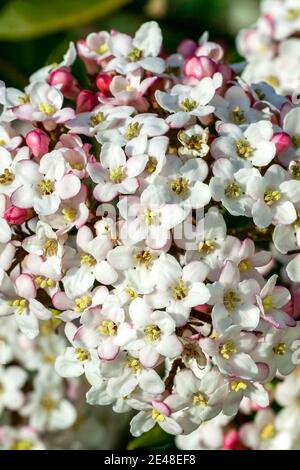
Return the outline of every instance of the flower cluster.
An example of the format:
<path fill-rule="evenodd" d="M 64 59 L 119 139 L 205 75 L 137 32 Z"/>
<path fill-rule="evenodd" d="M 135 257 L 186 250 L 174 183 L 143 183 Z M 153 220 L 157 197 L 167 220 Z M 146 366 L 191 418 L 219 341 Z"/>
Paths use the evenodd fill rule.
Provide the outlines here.
<path fill-rule="evenodd" d="M 94 33 L 70 47 L 60 64 L 44 68 L 33 75 L 24 92 L 1 85 L 0 208 L 0 322 L 8 321 L 30 340 L 41 337 L 43 323 L 50 322 L 56 331 L 54 343 L 61 349 L 55 362 L 56 373 L 67 380 L 84 376 L 90 385 L 86 398 L 90 405 L 111 405 L 116 413 L 138 410 L 131 422 L 131 433 L 137 437 L 157 424 L 166 432 L 177 435 L 191 433 L 204 422 L 218 417 L 235 415 L 245 397 L 261 407 L 269 405 L 269 395 L 264 385 L 279 373 L 288 376 L 296 366 L 300 328 L 297 322 L 300 235 L 300 129 L 298 125 L 300 107 L 265 84 L 251 85 L 238 78 L 231 67 L 222 62 L 223 49 L 203 35 L 198 44 L 188 40 L 180 44 L 176 53 L 167 57 L 162 54 L 162 34 L 156 22 L 142 24 L 134 37 L 115 31 Z M 40 426 L 57 427 L 57 408 L 45 419 L 40 411 L 43 394 L 49 391 L 49 383 L 43 380 L 21 410 Z M 59 378 L 45 407 L 58 407 L 60 426 L 69 426 L 74 418 L 74 408 L 59 393 Z M 84 90 L 72 72 L 73 62 L 79 59 L 85 64 L 90 87 Z M 52 345 L 39 346 L 39 353 L 50 354 Z M 25 384 L 20 378 L 19 389 Z"/>
<path fill-rule="evenodd" d="M 300 49 L 300 41 L 299 37 L 300 27 L 300 0 L 262 0 L 261 5 L 261 15 L 257 22 L 254 26 L 239 33 L 237 39 L 237 47 L 241 55 L 245 57 L 247 61 L 242 77 L 249 83 L 265 82 L 273 87 L 279 92 L 289 95 L 297 91 L 300 87 L 300 75 L 299 71 Z"/>

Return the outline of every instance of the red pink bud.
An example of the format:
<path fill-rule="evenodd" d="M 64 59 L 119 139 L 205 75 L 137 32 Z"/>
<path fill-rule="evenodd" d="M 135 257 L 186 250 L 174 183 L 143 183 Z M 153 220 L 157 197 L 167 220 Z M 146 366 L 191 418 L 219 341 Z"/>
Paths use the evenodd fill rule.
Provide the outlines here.
<path fill-rule="evenodd" d="M 15 206 L 10 206 L 5 212 L 3 218 L 10 224 L 14 224 L 19 225 L 23 223 L 28 219 L 29 215 L 29 213 L 27 209 L 20 208 Z"/>
<path fill-rule="evenodd" d="M 82 90 L 78 95 L 76 103 L 76 113 L 90 112 L 98 103 L 96 96 L 90 91 L 88 90 Z"/>
<path fill-rule="evenodd" d="M 96 78 L 96 85 L 99 91 L 105 95 L 106 95 L 109 93 L 110 89 L 110 84 L 112 80 L 112 77 L 109 75 L 105 73 L 99 73 Z"/>
<path fill-rule="evenodd" d="M 31 150 L 34 157 L 39 159 L 43 155 L 47 153 L 49 149 L 50 138 L 49 137 L 45 132 L 39 129 L 35 129 L 31 131 L 26 135 L 26 143 L 27 145 Z"/>
<path fill-rule="evenodd" d="M 184 67 L 184 74 L 188 77 L 192 77 L 197 79 L 201 79 L 205 77 L 212 77 L 217 70 L 218 67 L 215 61 L 205 56 L 199 57 L 192 57 L 185 60 Z"/>
<path fill-rule="evenodd" d="M 276 150 L 277 154 L 278 154 L 287 150 L 291 144 L 291 139 L 289 135 L 285 132 L 276 132 L 278 133 L 274 133 L 272 140 L 276 147 Z"/>
<path fill-rule="evenodd" d="M 177 52 L 180 54 L 185 58 L 195 55 L 195 52 L 197 48 L 197 43 L 194 41 L 190 39 L 185 39 L 181 41 L 177 49 Z"/>

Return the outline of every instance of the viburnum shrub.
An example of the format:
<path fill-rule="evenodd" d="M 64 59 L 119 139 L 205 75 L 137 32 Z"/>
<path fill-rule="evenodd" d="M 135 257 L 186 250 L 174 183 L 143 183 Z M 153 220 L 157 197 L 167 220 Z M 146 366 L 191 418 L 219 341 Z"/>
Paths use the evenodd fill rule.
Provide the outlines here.
<path fill-rule="evenodd" d="M 55 368 L 60 376 L 69 380 L 84 375 L 91 386 L 85 398 L 90 405 L 111 405 L 116 413 L 138 410 L 131 422 L 131 433 L 137 437 L 157 424 L 166 432 L 177 435 L 191 433 L 202 423 L 221 415 L 234 416 L 245 397 L 260 408 L 269 406 L 269 394 L 264 386 L 278 374 L 289 375 L 298 364 L 300 329 L 296 320 L 299 310 L 300 253 L 300 109 L 291 98 L 281 95 L 265 83 L 251 85 L 234 74 L 233 68 L 223 62 L 223 49 L 204 34 L 197 43 L 186 39 L 170 57 L 162 53 L 162 33 L 156 21 L 142 25 L 133 37 L 116 31 L 93 33 L 76 45 L 71 44 L 61 63 L 43 68 L 34 74 L 24 91 L 1 86 L 0 204 L 0 313 L 9 328 L 17 328 L 30 339 L 41 336 L 46 324 L 56 341 L 62 336 Z M 23 410 L 36 428 L 56 429 L 63 415 L 68 427 L 74 420 L 74 409 L 54 387 L 50 390 L 44 379 Z M 83 89 L 71 70 L 77 54 L 85 65 L 89 88 Z M 13 386 L 21 388 L 26 378 L 22 376 Z"/>

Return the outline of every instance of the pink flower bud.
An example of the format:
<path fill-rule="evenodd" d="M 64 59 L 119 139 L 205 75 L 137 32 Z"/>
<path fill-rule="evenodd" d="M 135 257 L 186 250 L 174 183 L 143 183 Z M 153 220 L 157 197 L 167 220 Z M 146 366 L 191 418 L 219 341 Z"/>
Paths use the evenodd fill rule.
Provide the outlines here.
<path fill-rule="evenodd" d="M 82 90 L 78 95 L 76 103 L 76 113 L 89 112 L 96 106 L 98 102 L 96 97 L 91 91 L 87 90 Z"/>
<path fill-rule="evenodd" d="M 217 66 L 216 62 L 209 58 L 204 56 L 199 57 L 192 57 L 185 60 L 184 67 L 184 73 L 186 77 L 191 77 L 199 79 L 206 77 L 212 77 L 217 70 Z"/>
<path fill-rule="evenodd" d="M 10 224 L 14 224 L 18 225 L 23 223 L 27 220 L 29 215 L 29 211 L 26 209 L 21 208 L 14 206 L 10 206 L 5 212 L 3 218 Z"/>
<path fill-rule="evenodd" d="M 177 49 L 177 52 L 183 56 L 185 58 L 189 57 L 194 55 L 197 48 L 197 43 L 194 41 L 190 39 L 185 39 L 181 41 Z"/>
<path fill-rule="evenodd" d="M 218 64 L 218 68 L 217 71 L 221 73 L 223 77 L 223 83 L 225 84 L 229 81 L 233 79 L 234 74 L 233 71 L 229 65 L 225 64 Z"/>
<path fill-rule="evenodd" d="M 27 145 L 31 150 L 34 157 L 39 159 L 44 154 L 48 152 L 49 148 L 50 139 L 48 135 L 43 131 L 39 129 L 35 129 L 31 131 L 26 135 L 26 143 Z"/>
<path fill-rule="evenodd" d="M 291 144 L 291 140 L 290 135 L 285 132 L 275 132 L 273 136 L 272 141 L 275 145 L 277 154 L 278 154 L 287 150 Z"/>
<path fill-rule="evenodd" d="M 96 85 L 99 91 L 105 95 L 106 95 L 109 93 L 110 89 L 110 84 L 112 80 L 112 77 L 109 75 L 105 73 L 99 73 L 96 78 Z"/>
<path fill-rule="evenodd" d="M 79 91 L 76 81 L 68 67 L 61 67 L 51 72 L 48 81 L 51 86 L 58 86 L 63 95 L 71 99 L 75 98 Z"/>
<path fill-rule="evenodd" d="M 223 441 L 223 449 L 230 450 L 236 450 L 239 444 L 239 439 L 238 432 L 234 429 L 232 429 L 225 434 Z"/>

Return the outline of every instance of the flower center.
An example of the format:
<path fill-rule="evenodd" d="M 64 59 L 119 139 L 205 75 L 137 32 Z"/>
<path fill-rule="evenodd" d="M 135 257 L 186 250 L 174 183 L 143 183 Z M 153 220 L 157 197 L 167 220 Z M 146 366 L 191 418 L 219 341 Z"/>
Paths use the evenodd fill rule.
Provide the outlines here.
<path fill-rule="evenodd" d="M 138 122 L 133 122 L 135 123 L 130 123 L 127 127 L 127 129 L 125 135 L 126 139 L 129 140 L 130 140 L 138 136 L 140 131 L 141 126 L 140 125 Z"/>
<path fill-rule="evenodd" d="M 267 295 L 262 301 L 262 304 L 266 312 L 271 311 L 273 308 L 273 299 L 271 295 Z"/>
<path fill-rule="evenodd" d="M 128 53 L 127 57 L 130 62 L 135 62 L 139 60 L 143 57 L 143 54 L 141 50 L 135 47 L 134 48 L 133 47 L 129 53 Z"/>
<path fill-rule="evenodd" d="M 267 440 L 272 439 L 275 435 L 276 434 L 274 425 L 272 423 L 268 423 L 270 424 L 267 424 L 261 429 L 260 434 L 260 438 L 263 440 Z"/>
<path fill-rule="evenodd" d="M 14 307 L 19 315 L 21 315 L 26 308 L 28 304 L 28 301 L 25 299 L 15 299 L 7 302 L 9 306 Z"/>
<path fill-rule="evenodd" d="M 254 149 L 250 144 L 248 140 L 244 139 L 240 139 L 236 141 L 236 151 L 240 158 L 246 159 L 250 157 L 253 153 Z"/>
<path fill-rule="evenodd" d="M 94 127 L 95 127 L 101 123 L 105 120 L 105 116 L 103 112 L 98 112 L 94 114 L 90 117 L 90 124 Z"/>
<path fill-rule="evenodd" d="M 128 356 L 127 364 L 126 364 L 129 369 L 131 369 L 132 373 L 136 374 L 141 368 L 141 365 L 139 361 L 135 358 L 131 356 L 129 358 Z"/>
<path fill-rule="evenodd" d="M 224 295 L 223 299 L 223 303 L 226 309 L 231 312 L 235 309 L 238 304 L 240 303 L 241 299 L 237 293 L 233 291 L 227 291 Z"/>
<path fill-rule="evenodd" d="M 30 102 L 30 98 L 29 95 L 22 95 L 24 96 L 20 96 L 19 95 L 18 100 L 21 105 L 23 105 Z"/>
<path fill-rule="evenodd" d="M 143 250 L 135 254 L 135 257 L 139 265 L 144 265 L 147 269 L 151 266 L 153 259 L 153 257 L 149 250 Z"/>
<path fill-rule="evenodd" d="M 83 348 L 77 347 L 75 350 L 75 355 L 77 360 L 81 362 L 83 362 L 89 359 L 90 358 L 90 354 L 87 350 Z"/>
<path fill-rule="evenodd" d="M 54 239 L 47 239 L 43 245 L 43 255 L 47 257 L 48 256 L 52 256 L 56 255 L 58 248 L 58 241 Z"/>
<path fill-rule="evenodd" d="M 300 180 L 300 166 L 299 162 L 293 162 L 293 163 L 289 168 L 289 172 L 294 179 Z"/>
<path fill-rule="evenodd" d="M 52 181 L 48 179 L 43 179 L 37 184 L 37 188 L 40 194 L 44 196 L 50 195 L 53 193 L 54 189 L 54 185 Z"/>
<path fill-rule="evenodd" d="M 177 284 L 175 284 L 172 288 L 172 294 L 174 299 L 178 301 L 182 300 L 187 296 L 188 290 L 184 281 L 183 280 L 179 280 Z"/>
<path fill-rule="evenodd" d="M 296 8 L 289 8 L 286 13 L 287 18 L 289 21 L 293 21 L 299 18 L 300 14 L 300 10 Z"/>
<path fill-rule="evenodd" d="M 66 207 L 62 209 L 62 213 L 65 220 L 69 222 L 73 222 L 76 218 L 77 213 L 75 208 L 70 207 Z"/>
<path fill-rule="evenodd" d="M 5 168 L 3 172 L 0 176 L 0 184 L 6 185 L 10 185 L 14 180 L 15 179 L 15 175 L 7 168 Z"/>
<path fill-rule="evenodd" d="M 198 246 L 198 249 L 199 253 L 206 255 L 214 251 L 215 249 L 215 245 L 213 241 L 209 240 L 205 240 L 201 242 L 200 242 Z"/>
<path fill-rule="evenodd" d="M 178 195 L 182 195 L 185 194 L 189 186 L 189 180 L 183 177 L 178 177 L 178 178 L 171 181 L 171 188 L 174 193 Z"/>
<path fill-rule="evenodd" d="M 87 295 L 83 295 L 85 296 L 75 298 L 75 305 L 74 309 L 76 312 L 80 312 L 84 311 L 87 307 L 91 305 L 92 301 L 91 297 Z"/>
<path fill-rule="evenodd" d="M 31 440 L 27 439 L 24 439 L 20 440 L 14 440 L 10 446 L 10 450 L 17 450 L 15 451 L 24 450 L 31 450 L 33 447 L 33 443 Z"/>
<path fill-rule="evenodd" d="M 55 111 L 55 107 L 49 103 L 47 101 L 46 103 L 40 102 L 38 107 L 41 113 L 47 116 L 49 116 L 53 115 Z"/>
<path fill-rule="evenodd" d="M 242 274 L 243 273 L 247 271 L 251 268 L 251 264 L 249 260 L 248 259 L 244 259 L 243 261 L 242 259 L 238 265 L 239 270 Z"/>
<path fill-rule="evenodd" d="M 241 189 L 238 184 L 234 181 L 233 181 L 229 183 L 225 189 L 225 196 L 232 199 L 236 199 L 240 197 L 241 193 Z"/>
<path fill-rule="evenodd" d="M 160 328 L 156 325 L 147 325 L 146 327 L 145 325 L 144 331 L 145 335 L 148 340 L 148 341 L 152 343 L 157 341 L 160 337 L 161 336 L 161 332 Z"/>
<path fill-rule="evenodd" d="M 45 276 L 36 276 L 35 279 L 36 284 L 41 288 L 44 289 L 47 287 L 51 288 L 55 286 L 56 282 L 53 279 L 44 277 Z"/>
<path fill-rule="evenodd" d="M 131 299 L 133 300 L 138 297 L 138 294 L 134 291 L 135 290 L 131 288 L 133 287 L 128 286 L 126 288 L 125 286 L 124 292 L 128 294 Z"/>
<path fill-rule="evenodd" d="M 57 402 L 47 395 L 43 395 L 40 401 L 40 406 L 47 412 L 51 412 L 56 407 L 57 403 Z"/>
<path fill-rule="evenodd" d="M 80 264 L 82 265 L 84 264 L 88 266 L 88 267 L 92 267 L 96 265 L 97 262 L 95 258 L 90 254 L 83 253 L 82 255 L 81 253 L 81 257 Z"/>
<path fill-rule="evenodd" d="M 165 420 L 165 416 L 158 411 L 157 409 L 153 408 L 152 411 L 151 416 L 154 421 L 158 423 L 160 423 L 164 421 Z"/>
<path fill-rule="evenodd" d="M 125 172 L 123 166 L 118 166 L 113 169 L 110 169 L 109 174 L 110 180 L 115 183 L 121 183 L 125 178 L 126 177 Z"/>
<path fill-rule="evenodd" d="M 234 122 L 239 125 L 244 124 L 246 121 L 244 112 L 243 112 L 239 106 L 237 106 L 233 109 L 232 110 L 232 117 Z"/>
<path fill-rule="evenodd" d="M 285 355 L 286 351 L 286 344 L 284 343 L 281 343 L 277 344 L 277 345 L 273 347 L 273 350 L 274 354 L 282 356 Z"/>
<path fill-rule="evenodd" d="M 154 224 L 156 215 L 155 212 L 149 209 L 145 209 L 143 213 L 143 217 L 145 221 L 146 225 L 152 225 Z"/>
<path fill-rule="evenodd" d="M 180 107 L 183 111 L 188 112 L 190 112 L 194 110 L 197 106 L 197 102 L 194 100 L 188 98 L 184 98 L 180 103 Z"/>
<path fill-rule="evenodd" d="M 219 351 L 221 355 L 224 359 L 229 360 L 233 354 L 234 354 L 238 351 L 237 350 L 232 341 L 231 342 L 230 340 L 225 343 L 221 345 L 220 344 Z"/>
<path fill-rule="evenodd" d="M 271 189 L 267 189 L 265 192 L 264 196 L 264 200 L 267 205 L 270 206 L 277 202 L 281 199 L 281 195 L 280 191 Z"/>
<path fill-rule="evenodd" d="M 107 43 L 104 43 L 102 44 L 96 49 L 93 51 L 100 55 L 102 55 L 108 52 L 108 47 Z"/>
<path fill-rule="evenodd" d="M 268 84 L 275 88 L 279 86 L 280 84 L 278 77 L 275 75 L 268 75 L 265 79 L 264 81 Z"/>
<path fill-rule="evenodd" d="M 115 336 L 117 333 L 117 326 L 113 321 L 109 320 L 103 320 L 100 325 L 97 329 L 100 333 L 106 336 Z"/>
<path fill-rule="evenodd" d="M 198 406 L 207 406 L 208 404 L 208 398 L 205 394 L 201 393 L 197 393 L 199 394 L 194 395 L 192 401 L 193 405 Z"/>
<path fill-rule="evenodd" d="M 232 381 L 230 385 L 231 390 L 237 393 L 241 391 L 243 391 L 247 389 L 247 384 L 245 382 L 241 381 Z"/>
<path fill-rule="evenodd" d="M 157 160 L 153 157 L 150 156 L 146 165 L 145 170 L 146 172 L 150 174 L 154 173 L 157 167 Z"/>

